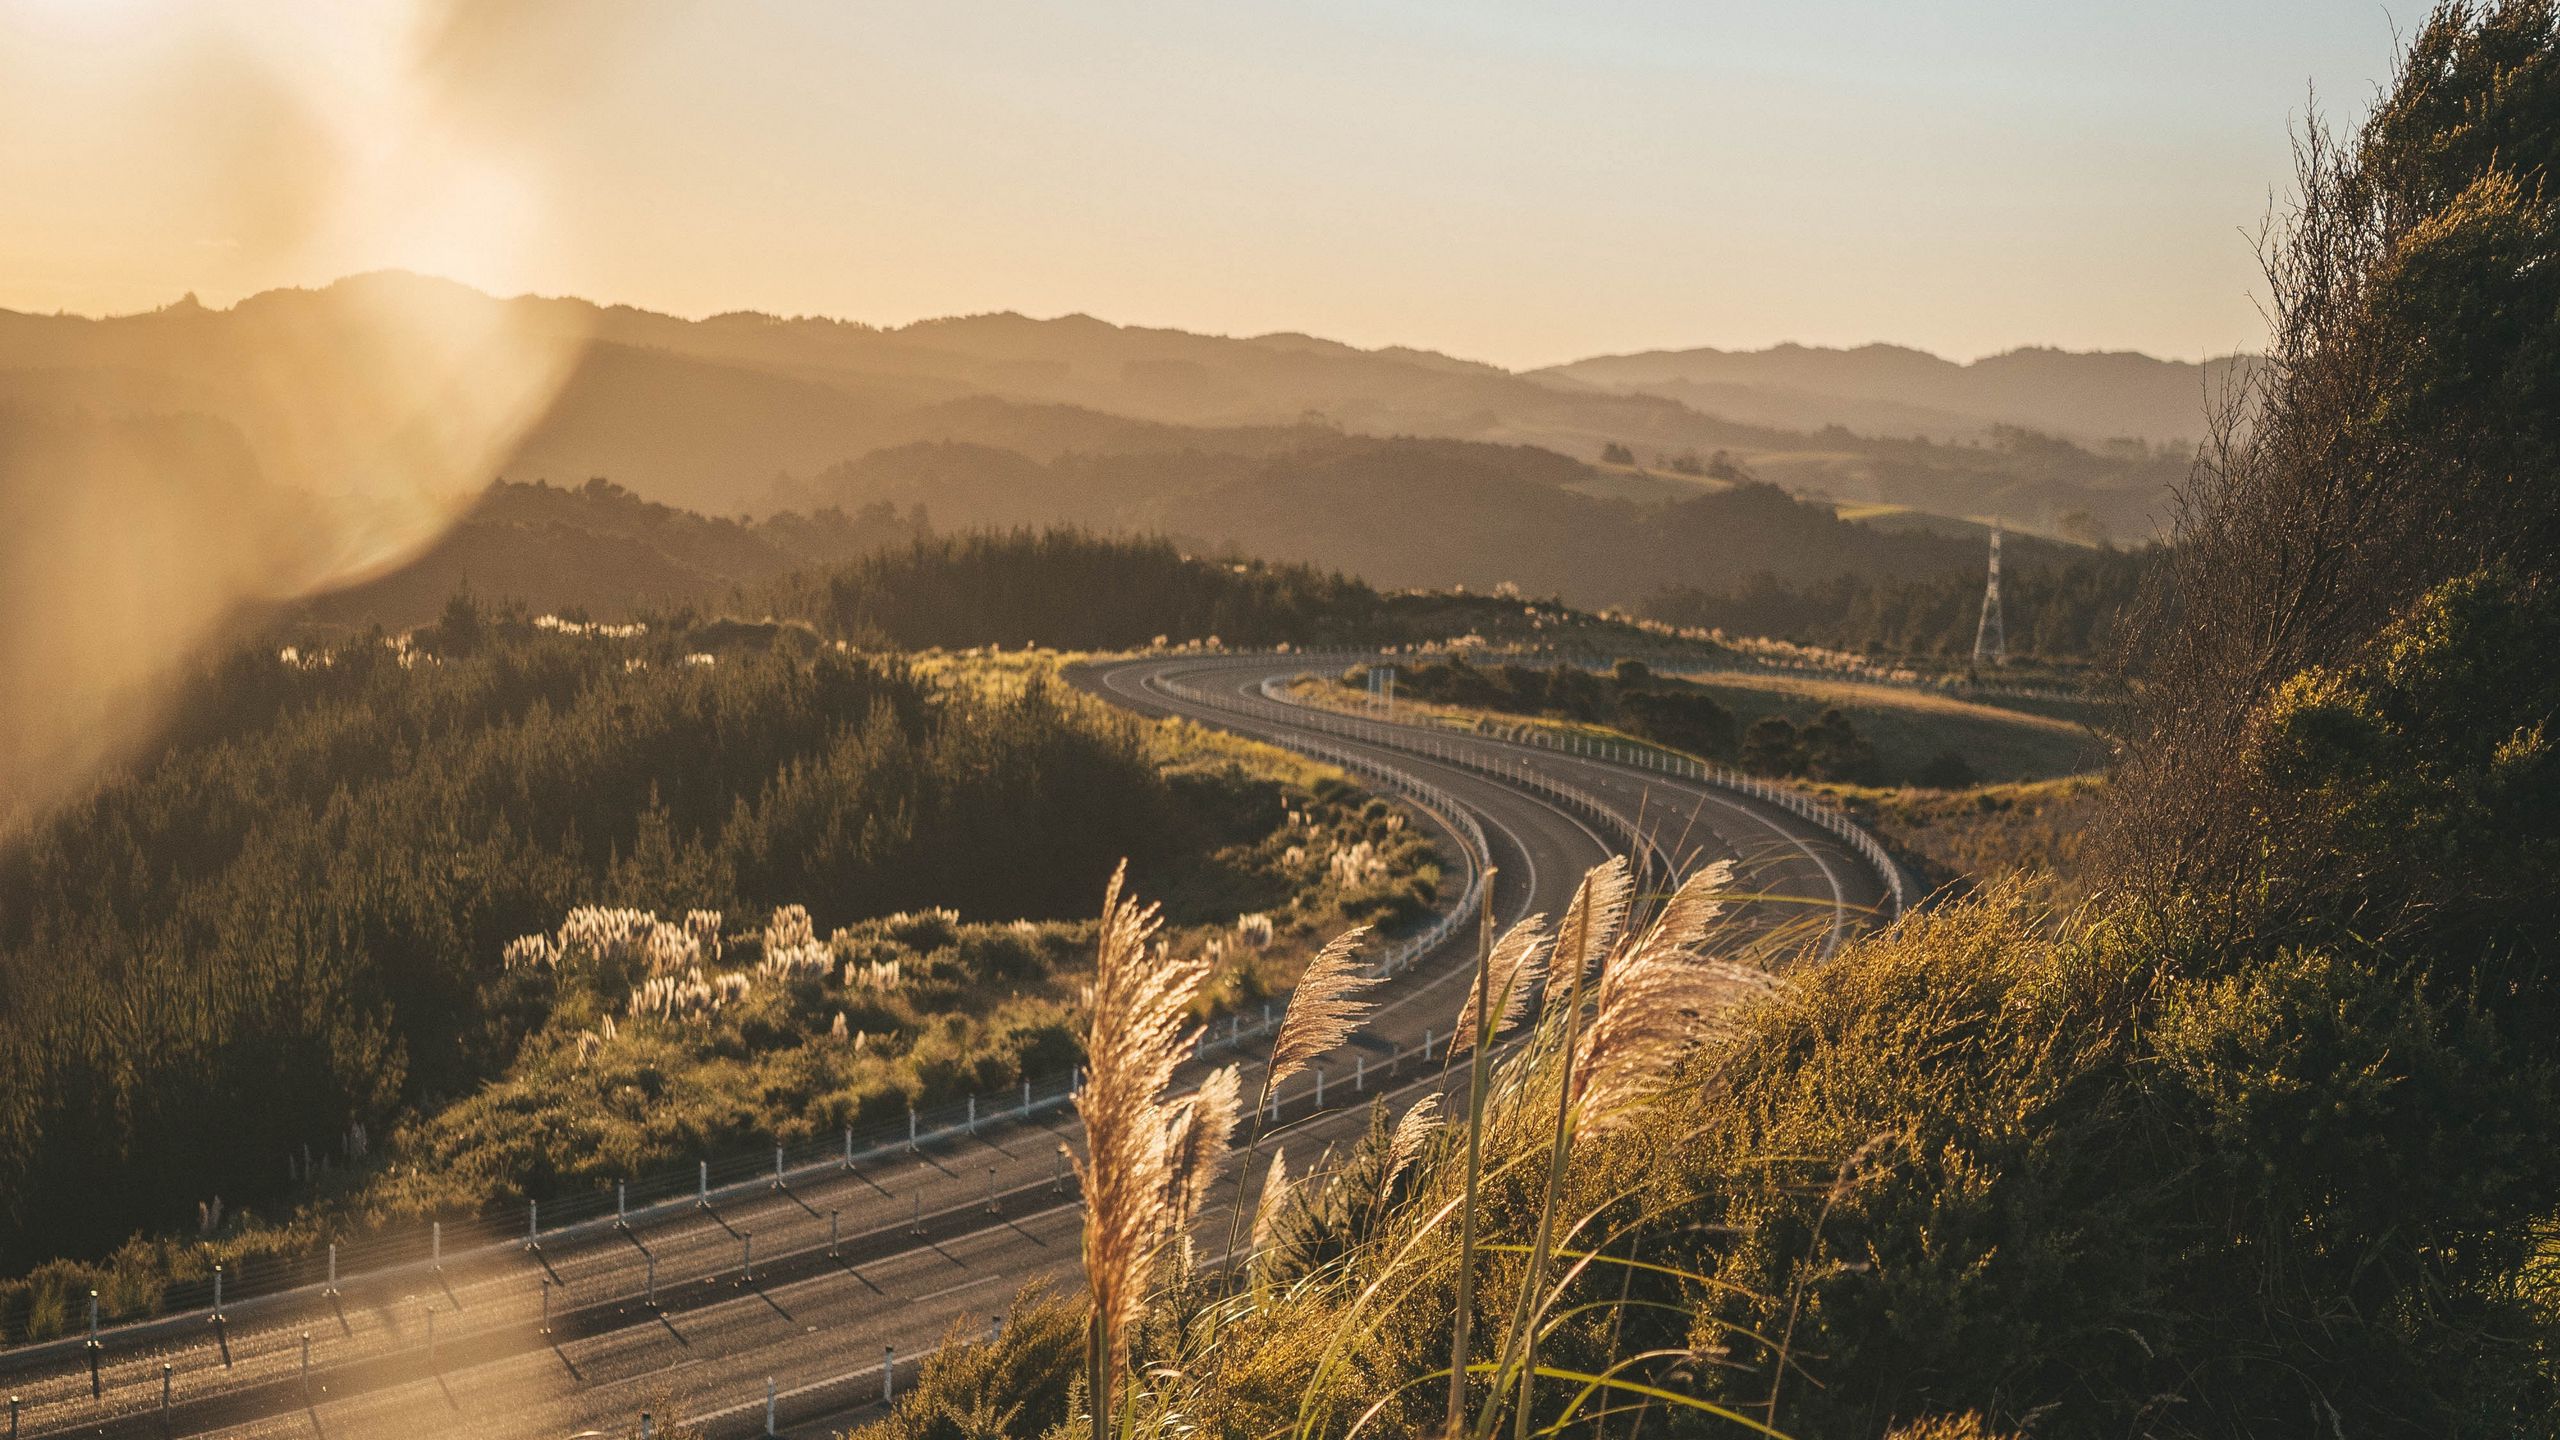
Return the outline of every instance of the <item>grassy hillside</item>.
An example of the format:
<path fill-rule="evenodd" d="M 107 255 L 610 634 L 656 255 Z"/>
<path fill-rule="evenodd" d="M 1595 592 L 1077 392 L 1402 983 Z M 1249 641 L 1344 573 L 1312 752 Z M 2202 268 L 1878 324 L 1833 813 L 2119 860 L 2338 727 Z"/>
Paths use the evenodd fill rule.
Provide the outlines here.
<path fill-rule="evenodd" d="M 1779 675 L 1720 674 L 1657 683 L 1710 697 L 1730 712 L 1743 733 L 1763 717 L 1780 716 L 1800 728 L 1826 710 L 1839 710 L 1872 746 L 1879 770 L 1885 775 L 1917 779 L 1940 757 L 1958 757 L 1978 782 L 2042 781 L 2100 769 L 2107 755 L 2103 744 L 2082 721 L 1893 686 Z"/>
<path fill-rule="evenodd" d="M 1839 520 L 1828 505 L 1796 501 L 1769 485 L 1738 483 L 1653 505 L 1589 494 L 1587 467 L 1540 449 L 1447 441 L 1380 440 L 1326 435 L 1287 452 L 1063 456 L 1046 463 L 983 447 L 933 443 L 880 451 L 817 478 L 807 496 L 849 510 L 886 502 L 903 511 L 922 505 L 941 529 L 1069 522 L 1097 529 L 1168 533 L 1193 546 L 1344 570 L 1378 586 L 1489 589 L 1505 584 L 1588 608 L 1631 606 L 1656 589 L 1739 586 L 1764 573 L 1811 585 L 1850 575 L 1894 581 L 1980 572 L 1981 544 L 1969 538 L 1877 529 Z M 2010 553 L 2024 567 L 2082 552 L 2075 547 L 2018 538 Z"/>

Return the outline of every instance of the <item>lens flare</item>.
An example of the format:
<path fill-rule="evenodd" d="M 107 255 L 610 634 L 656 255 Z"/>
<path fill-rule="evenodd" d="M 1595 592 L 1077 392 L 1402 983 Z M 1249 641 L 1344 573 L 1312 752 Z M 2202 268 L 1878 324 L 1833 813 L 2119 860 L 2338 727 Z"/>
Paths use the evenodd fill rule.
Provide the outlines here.
<path fill-rule="evenodd" d="M 398 565 L 448 529 L 556 395 L 585 344 L 573 310 L 491 299 L 458 284 L 387 270 L 311 291 L 271 292 L 219 313 L 187 301 L 152 314 L 105 319 L 0 315 L 0 829 L 19 823 L 76 789 L 151 729 L 174 675 L 245 614 Z M 322 276 L 389 265 L 473 277 L 515 275 L 543 245 L 545 196 L 536 170 L 511 155 L 502 131 L 459 112 L 454 35 L 508 25 L 504 8 L 400 5 L 270 5 L 193 11 L 121 71 L 102 63 L 85 95 L 99 124 L 149 134 L 152 162 L 239 196 L 230 247 L 255 246 L 266 269 Z M 230 87 L 232 125 L 197 129 L 165 123 L 170 68 L 182 62 Z"/>

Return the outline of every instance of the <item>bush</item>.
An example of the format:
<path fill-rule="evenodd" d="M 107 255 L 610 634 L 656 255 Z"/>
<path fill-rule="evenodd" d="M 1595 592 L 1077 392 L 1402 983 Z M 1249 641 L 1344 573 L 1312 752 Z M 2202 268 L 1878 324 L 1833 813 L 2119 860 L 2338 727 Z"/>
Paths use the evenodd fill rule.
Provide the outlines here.
<path fill-rule="evenodd" d="M 1085 1306 L 1036 1284 L 1015 1296 L 996 1339 L 964 1321 L 957 1321 L 886 1417 L 848 1433 L 844 1440 L 1036 1440 L 1050 1433 L 1071 1407 L 1084 1357 Z"/>
<path fill-rule="evenodd" d="M 1744 734 L 1738 758 L 1743 768 L 1756 774 L 1782 776 L 1796 774 L 1804 765 L 1804 755 L 1795 725 L 1782 716 L 1767 715 L 1754 722 Z"/>
<path fill-rule="evenodd" d="M 1666 746 L 1713 759 L 1729 758 L 1736 750 L 1736 723 L 1731 711 L 1707 694 L 1687 691 L 1653 691 L 1637 689 L 1620 694 L 1619 711 L 1632 732 Z"/>

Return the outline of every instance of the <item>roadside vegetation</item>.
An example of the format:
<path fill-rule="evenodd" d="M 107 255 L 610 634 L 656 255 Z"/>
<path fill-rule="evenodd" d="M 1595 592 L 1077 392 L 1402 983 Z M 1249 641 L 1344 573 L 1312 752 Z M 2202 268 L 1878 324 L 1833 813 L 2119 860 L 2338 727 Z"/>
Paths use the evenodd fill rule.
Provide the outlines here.
<path fill-rule="evenodd" d="M 1166 898 L 1188 944 L 1224 953 L 1203 1013 L 1285 988 L 1319 927 L 1409 924 L 1438 898 L 1439 859 L 1419 826 L 1321 767 L 1182 724 L 1140 722 L 1058 683 L 1054 657 L 859 653 L 791 625 L 594 625 L 458 601 L 419 633 L 239 650 L 201 676 L 164 748 L 0 854 L 0 1258 L 0 1335 L 24 1339 L 76 1321 L 72 1297 L 97 1284 L 111 1316 L 149 1311 L 161 1285 L 260 1250 L 304 1249 L 387 1222 L 572 1191 L 727 1146 L 811 1134 L 1059 1070 L 1075 1062 L 1090 892 L 1121 854 Z"/>
<path fill-rule="evenodd" d="M 1958 893 L 1981 889 L 2014 889 L 2057 913 L 2069 913 L 2092 895 L 2103 877 L 2095 872 L 2099 823 L 2109 796 L 2103 775 L 2079 775 L 2052 780 L 1984 785 L 1958 789 L 1821 786 L 1821 794 L 1872 831 L 1915 874 L 1921 894 Z"/>
<path fill-rule="evenodd" d="M 2541 3 L 2441 7 L 2413 39 L 2399 80 L 2356 136 L 2306 139 L 2299 195 L 2269 250 L 2277 342 L 2252 413 L 2211 448 L 2134 640 L 2136 705 L 2086 853 L 2087 901 L 2057 914 L 2019 883 L 1992 884 L 1778 980 L 1672 899 L 1644 896 L 1597 956 L 1579 949 L 1600 871 L 1544 947 L 1484 946 L 1481 994 L 1504 995 L 1531 949 L 1550 957 L 1531 1040 L 1399 1166 L 1400 1119 L 1289 1188 L 1236 1274 L 1202 1279 L 1162 1250 L 1144 1303 L 1014 1353 L 1015 1374 L 1048 1377 L 1037 1412 L 968 1345 L 945 1353 L 877 1435 L 1775 1434 L 1797 1436 L 2559 1435 L 2560 1007 L 2551 937 L 2560 931 L 2560 676 L 2560 501 L 2547 481 L 2560 446 L 2560 217 L 2547 168 L 2560 153 L 2560 11 Z M 1649 1011 L 1677 1022 L 1637 1087 L 1599 1104 L 1594 1053 L 1613 1016 Z M 1702 980 L 1666 1004 L 1620 1009 L 1651 945 L 1625 936 L 1677 935 L 1670 971 Z"/>

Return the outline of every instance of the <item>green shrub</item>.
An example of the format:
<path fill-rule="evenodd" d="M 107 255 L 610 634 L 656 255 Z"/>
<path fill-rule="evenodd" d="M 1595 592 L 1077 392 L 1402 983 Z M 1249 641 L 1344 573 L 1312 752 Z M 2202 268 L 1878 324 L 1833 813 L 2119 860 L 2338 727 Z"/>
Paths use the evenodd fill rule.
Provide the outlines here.
<path fill-rule="evenodd" d="M 885 1417 L 848 1433 L 845 1440 L 1036 1440 L 1053 1432 L 1080 1394 L 1077 1383 L 1084 1356 L 1085 1306 L 1037 1284 L 1015 1296 L 995 1339 L 964 1321 L 957 1321 Z"/>

